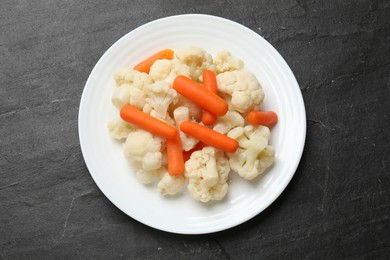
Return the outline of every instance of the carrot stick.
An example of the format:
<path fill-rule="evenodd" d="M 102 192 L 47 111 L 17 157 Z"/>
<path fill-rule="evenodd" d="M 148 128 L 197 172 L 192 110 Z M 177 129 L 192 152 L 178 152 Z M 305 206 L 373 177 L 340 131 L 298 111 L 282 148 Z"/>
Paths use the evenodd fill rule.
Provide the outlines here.
<path fill-rule="evenodd" d="M 165 49 L 161 51 L 156 53 L 138 64 L 133 67 L 133 69 L 142 72 L 149 73 L 151 67 L 156 60 L 163 59 L 172 59 L 174 54 L 174 51 L 170 49 Z"/>
<path fill-rule="evenodd" d="M 184 162 L 185 161 L 186 161 L 190 159 L 192 153 L 196 151 L 201 150 L 205 147 L 209 146 L 208 145 L 202 142 L 198 142 L 198 143 L 195 147 L 188 151 L 183 151 Z"/>
<path fill-rule="evenodd" d="M 230 153 L 234 153 L 238 147 L 238 142 L 235 140 L 225 135 L 219 133 L 213 130 L 199 124 L 189 121 L 185 121 L 180 124 L 180 130 L 190 136 L 192 136 L 208 145 L 212 146 L 216 148 Z"/>
<path fill-rule="evenodd" d="M 167 149 L 168 165 L 168 172 L 171 176 L 175 176 L 182 175 L 184 172 L 184 161 L 182 147 L 180 136 L 177 132 L 174 138 L 166 140 Z"/>
<path fill-rule="evenodd" d="M 149 115 L 141 111 L 136 108 L 129 105 L 124 105 L 120 111 L 120 115 L 123 120 L 131 123 L 143 129 L 152 133 L 168 139 L 174 138 L 178 133 L 176 128 Z"/>
<path fill-rule="evenodd" d="M 209 70 L 205 70 L 203 73 L 202 77 L 203 79 L 203 84 L 206 89 L 216 94 L 217 92 L 217 86 L 216 77 L 213 71 Z M 215 123 L 217 119 L 217 117 L 213 114 L 207 110 L 203 110 L 202 118 L 202 122 L 206 125 L 211 125 Z"/>
<path fill-rule="evenodd" d="M 276 113 L 272 111 L 252 111 L 248 114 L 247 118 L 248 122 L 253 125 L 272 125 L 277 123 L 278 119 L 278 117 Z"/>
<path fill-rule="evenodd" d="M 196 104 L 214 114 L 219 116 L 223 116 L 227 112 L 228 108 L 228 104 L 222 98 L 201 86 L 201 85 L 185 76 L 181 75 L 176 77 L 173 83 L 173 88 L 182 95 Z"/>

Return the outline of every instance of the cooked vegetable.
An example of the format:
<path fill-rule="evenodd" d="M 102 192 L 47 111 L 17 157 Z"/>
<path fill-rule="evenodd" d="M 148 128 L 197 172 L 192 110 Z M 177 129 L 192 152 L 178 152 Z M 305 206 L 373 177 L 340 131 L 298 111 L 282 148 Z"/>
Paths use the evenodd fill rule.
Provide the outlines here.
<path fill-rule="evenodd" d="M 209 69 L 214 71 L 215 66 L 214 65 L 212 56 L 203 49 L 199 47 L 191 46 L 193 47 L 187 47 L 178 49 L 175 54 L 176 58 L 183 64 L 184 64 L 189 68 L 190 72 L 190 78 L 196 81 L 200 80 L 201 77 L 204 70 Z"/>
<path fill-rule="evenodd" d="M 185 133 L 190 136 L 194 137 L 208 145 L 212 146 L 225 152 L 234 153 L 238 147 L 238 142 L 235 140 L 225 135 L 219 133 L 213 130 L 194 122 L 187 121 L 180 124 L 180 129 Z"/>
<path fill-rule="evenodd" d="M 120 115 L 123 120 L 133 124 L 139 127 L 152 133 L 168 139 L 174 138 L 177 134 L 177 130 L 176 128 L 161 121 L 129 105 L 124 105 L 120 111 Z"/>
<path fill-rule="evenodd" d="M 246 113 L 252 110 L 259 110 L 264 98 L 264 94 L 260 84 L 256 78 L 253 74 L 247 71 L 243 70 L 235 70 L 222 73 L 217 75 L 217 83 L 218 89 L 224 97 L 225 99 L 229 101 L 230 105 L 229 109 L 235 111 L 242 113 Z"/>
<path fill-rule="evenodd" d="M 184 161 L 188 161 L 190 158 L 193 152 L 200 150 L 204 149 L 203 148 L 208 146 L 208 145 L 202 142 L 198 142 L 196 146 L 192 149 L 188 151 L 184 151 L 183 154 Z"/>
<path fill-rule="evenodd" d="M 217 85 L 215 73 L 210 70 L 205 70 L 202 77 L 203 79 L 203 86 L 208 90 L 216 94 L 217 92 Z M 202 121 L 205 125 L 211 125 L 215 123 L 217 119 L 216 115 L 213 114 L 207 110 L 203 110 Z"/>
<path fill-rule="evenodd" d="M 228 188 L 227 180 L 230 170 L 229 164 L 223 152 L 212 147 L 206 147 L 201 150 L 194 152 L 190 159 L 185 164 L 186 173 L 185 176 L 189 179 L 188 190 L 191 196 L 195 199 L 202 202 L 207 202 L 211 200 L 221 200 L 227 194 Z"/>
<path fill-rule="evenodd" d="M 181 123 L 186 121 L 190 121 L 189 110 L 188 108 L 184 106 L 180 106 L 174 110 L 173 114 L 176 125 L 177 128 L 180 129 L 180 125 Z M 190 150 L 195 147 L 199 140 L 195 139 L 194 137 L 188 136 L 186 134 L 179 130 L 180 138 L 181 138 L 182 148 L 185 152 L 186 151 Z"/>
<path fill-rule="evenodd" d="M 134 169 L 137 177 L 140 182 L 146 184 L 150 183 L 159 178 L 160 172 L 164 170 L 162 159 L 163 158 L 162 151 L 163 138 L 158 137 L 153 135 L 147 131 L 141 129 L 137 129 L 129 133 L 127 137 L 126 141 L 124 145 L 124 151 L 125 157 L 129 163 Z"/>
<path fill-rule="evenodd" d="M 166 142 L 167 148 L 168 166 L 168 170 L 169 174 L 173 176 L 182 175 L 184 172 L 184 162 L 182 148 L 181 140 L 179 134 L 177 133 L 175 137 L 171 139 L 167 139 Z"/>
<path fill-rule="evenodd" d="M 228 136 L 235 139 L 239 142 L 239 147 L 235 154 L 228 154 L 230 167 L 244 179 L 251 180 L 255 178 L 261 174 L 274 162 L 275 150 L 272 146 L 268 145 L 270 134 L 268 127 L 264 126 L 256 126 L 248 125 L 244 127 L 237 127 L 228 132 Z"/>
<path fill-rule="evenodd" d="M 245 122 L 244 118 L 243 117 L 240 113 L 233 111 L 228 111 L 224 116 L 220 117 L 219 116 L 216 123 L 213 127 L 213 130 L 218 132 L 222 134 L 225 134 L 232 129 L 238 126 L 244 126 Z"/>
<path fill-rule="evenodd" d="M 269 126 L 277 123 L 278 119 L 278 117 L 276 113 L 272 111 L 252 111 L 248 114 L 247 118 L 248 122 L 253 125 L 264 125 Z"/>
<path fill-rule="evenodd" d="M 148 73 L 149 73 L 151 67 L 156 60 L 167 59 L 169 60 L 173 58 L 174 54 L 174 51 L 170 49 L 166 49 L 156 53 L 133 67 L 133 69 L 141 72 Z"/>
<path fill-rule="evenodd" d="M 167 173 L 165 173 L 159 182 L 157 186 L 159 193 L 163 195 L 174 195 L 180 192 L 184 186 L 185 182 L 185 178 L 184 175 L 173 176 Z"/>
<path fill-rule="evenodd" d="M 228 106 L 226 102 L 220 97 L 214 93 L 206 89 L 196 82 L 183 75 L 179 75 L 174 81 L 173 84 L 173 88 L 182 95 L 196 104 L 207 110 L 212 113 L 219 116 L 223 116 L 228 110 Z"/>

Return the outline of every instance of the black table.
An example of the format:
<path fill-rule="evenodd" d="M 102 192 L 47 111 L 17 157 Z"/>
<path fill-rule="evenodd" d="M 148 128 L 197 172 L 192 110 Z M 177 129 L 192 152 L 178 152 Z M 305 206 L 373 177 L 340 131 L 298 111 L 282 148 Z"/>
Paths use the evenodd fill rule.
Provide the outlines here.
<path fill-rule="evenodd" d="M 0 80 L 0 259 L 117 259 L 123 258 L 210 259 L 317 258 L 390 258 L 390 253 L 390 56 L 390 1 L 304 1 L 189 1 L 185 3 L 178 1 L 18 1 L 4 0 L 0 4 Z M 94 65 L 109 46 L 126 33 L 147 22 L 162 17 L 185 13 L 206 13 L 228 18 L 248 27 L 268 40 L 284 57 L 292 69 L 300 85 L 307 111 L 307 137 L 303 157 L 293 180 L 280 197 L 266 210 L 251 220 L 235 228 L 214 234 L 191 236 L 170 234 L 149 228 L 127 216 L 108 201 L 94 183 L 85 165 L 80 149 L 77 126 L 79 101 L 86 80 Z"/>

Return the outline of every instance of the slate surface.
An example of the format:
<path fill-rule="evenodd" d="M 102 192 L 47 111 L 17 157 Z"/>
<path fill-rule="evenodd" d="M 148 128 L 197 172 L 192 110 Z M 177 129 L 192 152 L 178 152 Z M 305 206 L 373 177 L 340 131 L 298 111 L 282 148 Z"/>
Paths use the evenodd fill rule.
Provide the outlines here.
<path fill-rule="evenodd" d="M 390 63 L 390 1 L 317 1 L 294 0 L 272 1 L 138 1 L 45 1 L 1 0 L 0 6 L 0 259 L 153 259 L 157 258 L 170 259 L 265 259 L 270 258 L 293 259 L 336 259 L 340 258 L 361 259 L 366 258 L 385 259 L 390 257 Z M 142 225 L 121 212 L 106 199 L 94 183 L 84 163 L 79 144 L 77 128 L 78 105 L 85 82 L 94 65 L 108 47 L 123 35 L 142 24 L 158 18 L 183 13 L 205 13 L 225 17 L 243 24 L 264 37 L 282 54 L 296 75 L 304 98 L 307 114 L 308 131 L 304 154 L 294 178 L 283 194 L 265 211 L 246 223 L 230 230 L 210 235 L 188 236 L 169 234 Z"/>

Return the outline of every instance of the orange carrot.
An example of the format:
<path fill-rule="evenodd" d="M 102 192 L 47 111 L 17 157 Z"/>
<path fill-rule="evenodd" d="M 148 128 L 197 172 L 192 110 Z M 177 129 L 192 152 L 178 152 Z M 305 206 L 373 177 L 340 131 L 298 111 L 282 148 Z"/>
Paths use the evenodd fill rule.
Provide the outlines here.
<path fill-rule="evenodd" d="M 174 138 L 178 133 L 177 129 L 174 127 L 151 116 L 141 111 L 136 108 L 129 105 L 124 105 L 120 111 L 120 115 L 123 120 L 131 123 L 143 129 L 152 133 L 168 139 Z"/>
<path fill-rule="evenodd" d="M 156 53 L 138 64 L 133 67 L 133 69 L 142 72 L 149 73 L 151 67 L 156 60 L 163 59 L 172 59 L 174 54 L 174 51 L 170 49 L 165 49 L 161 51 Z"/>
<path fill-rule="evenodd" d="M 168 172 L 171 176 L 175 176 L 182 175 L 184 172 L 184 161 L 182 147 L 180 136 L 177 132 L 174 138 L 166 140 L 167 149 L 168 165 Z"/>
<path fill-rule="evenodd" d="M 202 125 L 189 121 L 185 121 L 180 124 L 180 130 L 188 135 L 193 137 L 205 143 L 206 144 L 229 153 L 234 153 L 238 147 L 238 142 L 235 140 L 227 136 L 217 132 Z"/>
<path fill-rule="evenodd" d="M 196 104 L 214 114 L 219 116 L 223 116 L 228 111 L 228 105 L 225 100 L 220 97 L 214 93 L 206 89 L 196 82 L 182 75 L 176 77 L 173 83 L 173 88 L 182 95 Z"/>
<path fill-rule="evenodd" d="M 184 162 L 185 161 L 186 161 L 190 159 L 192 153 L 196 151 L 201 150 L 205 147 L 209 146 L 208 145 L 202 142 L 198 142 L 198 143 L 195 147 L 188 151 L 183 151 Z"/>
<path fill-rule="evenodd" d="M 247 118 L 248 122 L 253 125 L 272 125 L 277 123 L 278 119 L 278 117 L 276 113 L 272 111 L 252 111 L 248 114 Z"/>
<path fill-rule="evenodd" d="M 217 86 L 216 77 L 213 71 L 209 70 L 205 70 L 203 73 L 202 77 L 203 79 L 203 84 L 206 89 L 216 94 L 217 92 Z M 202 122 L 206 125 L 211 125 L 215 123 L 217 119 L 217 117 L 213 114 L 207 110 L 203 110 L 202 118 Z"/>

